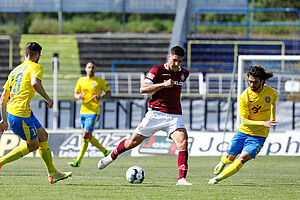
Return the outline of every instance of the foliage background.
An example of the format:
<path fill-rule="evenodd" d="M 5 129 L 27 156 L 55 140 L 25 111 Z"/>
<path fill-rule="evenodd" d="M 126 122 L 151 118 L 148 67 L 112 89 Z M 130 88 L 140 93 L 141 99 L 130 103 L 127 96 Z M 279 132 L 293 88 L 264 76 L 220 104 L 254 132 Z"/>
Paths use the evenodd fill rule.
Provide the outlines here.
<path fill-rule="evenodd" d="M 63 13 L 63 33 L 67 34 L 82 33 L 122 32 L 122 13 Z M 176 15 L 164 14 L 134 14 L 126 13 L 126 17 L 125 32 L 140 32 L 163 33 L 171 33 L 175 16 Z M 58 13 L 23 13 L 22 33 L 27 34 L 59 34 Z M 299 22 L 299 17 L 296 12 L 255 12 L 254 22 Z M 286 0 L 280 0 L 276 1 L 272 0 L 249 0 L 249 8 L 251 8 L 254 1 L 254 8 L 300 8 L 300 1 Z M 0 13 L 0 34 L 18 34 L 18 14 L 8 13 Z M 245 16 L 238 14 L 226 15 L 206 14 L 198 15 L 198 20 L 205 22 L 245 22 Z M 258 35 L 263 34 L 288 35 L 294 34 L 299 31 L 297 27 L 289 26 L 291 27 L 284 26 L 286 27 L 255 27 L 255 30 L 251 30 L 252 35 L 254 33 Z M 244 33 L 244 27 L 227 27 L 213 26 L 205 27 L 198 27 L 200 33 L 225 33 L 229 34 L 236 33 Z"/>

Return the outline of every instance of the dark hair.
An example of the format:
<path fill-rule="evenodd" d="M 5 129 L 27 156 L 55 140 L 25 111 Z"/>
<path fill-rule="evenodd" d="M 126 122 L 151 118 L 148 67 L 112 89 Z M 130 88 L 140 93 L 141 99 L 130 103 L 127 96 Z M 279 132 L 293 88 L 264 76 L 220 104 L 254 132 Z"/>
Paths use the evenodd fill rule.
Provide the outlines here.
<path fill-rule="evenodd" d="M 31 57 L 37 54 L 37 53 L 41 53 L 42 48 L 38 43 L 34 42 L 28 42 L 25 47 L 24 49 L 24 53 L 27 57 L 29 55 Z"/>
<path fill-rule="evenodd" d="M 273 73 L 271 72 L 266 72 L 265 69 L 260 66 L 251 66 L 248 71 L 247 76 L 249 77 L 250 75 L 256 78 L 259 78 L 260 80 L 264 80 L 264 84 L 269 78 L 273 77 Z"/>
<path fill-rule="evenodd" d="M 184 48 L 183 48 L 179 46 L 174 46 L 175 47 L 172 47 L 170 52 L 171 52 L 172 55 L 182 56 L 181 57 L 185 56 L 185 52 Z"/>
<path fill-rule="evenodd" d="M 95 66 L 93 67 L 96 67 L 96 65 L 94 61 L 89 61 L 85 64 L 91 63 Z"/>

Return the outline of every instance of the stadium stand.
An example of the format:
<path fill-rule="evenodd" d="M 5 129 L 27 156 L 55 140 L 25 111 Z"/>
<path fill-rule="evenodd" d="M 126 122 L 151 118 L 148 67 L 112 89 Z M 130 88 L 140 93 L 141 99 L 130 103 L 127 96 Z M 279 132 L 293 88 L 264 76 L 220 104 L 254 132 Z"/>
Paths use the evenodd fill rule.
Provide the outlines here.
<path fill-rule="evenodd" d="M 9 56 L 10 50 L 9 39 L 5 39 L 0 37 L 0 81 L 0 85 L 3 86 L 5 82 L 10 71 L 11 71 L 10 66 Z M 20 49 L 19 46 L 20 38 L 18 37 L 11 37 L 13 45 L 11 46 L 13 47 L 12 52 L 12 66 L 15 66 L 21 63 Z"/>
<path fill-rule="evenodd" d="M 76 35 L 77 40 L 78 42 L 80 58 L 80 65 L 82 74 L 84 74 L 85 65 L 88 61 L 93 60 L 99 67 L 100 65 L 99 71 L 106 72 L 112 72 L 112 62 L 120 60 L 135 61 L 154 61 L 160 63 L 164 63 L 166 60 L 166 56 L 168 52 L 168 48 L 170 40 L 170 34 L 95 34 L 93 35 Z M 129 65 L 117 65 L 115 71 L 118 72 L 147 72 L 152 66 L 135 65 L 137 66 Z"/>
<path fill-rule="evenodd" d="M 234 45 L 225 44 L 204 44 L 200 45 L 192 45 L 191 52 L 191 70 L 197 72 L 231 72 L 232 70 L 234 59 Z M 238 55 L 281 55 L 281 45 L 239 45 Z M 285 46 L 285 55 L 299 55 L 300 53 L 299 46 L 300 48 L 300 42 L 297 40 L 279 40 L 284 42 Z M 242 38 L 239 39 L 225 38 L 220 39 L 204 38 L 199 38 L 199 40 L 214 40 L 241 41 L 246 40 Z M 273 40 L 257 40 L 254 39 L 246 41 L 275 41 Z M 187 64 L 187 59 L 186 57 L 183 64 Z M 187 40 L 194 40 L 196 39 L 191 37 Z M 187 42 L 185 45 L 187 46 Z"/>

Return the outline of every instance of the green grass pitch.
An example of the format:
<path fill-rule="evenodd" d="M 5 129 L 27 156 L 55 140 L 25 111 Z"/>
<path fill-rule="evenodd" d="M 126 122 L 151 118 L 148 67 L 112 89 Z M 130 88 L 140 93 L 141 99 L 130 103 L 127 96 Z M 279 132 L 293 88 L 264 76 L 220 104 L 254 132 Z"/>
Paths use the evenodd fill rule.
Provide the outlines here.
<path fill-rule="evenodd" d="M 300 199 L 300 157 L 285 157 L 259 156 L 254 160 L 249 161 L 238 173 L 216 185 L 207 185 L 208 180 L 213 177 L 213 168 L 219 161 L 220 157 L 189 157 L 189 163 L 188 180 L 195 185 L 189 186 L 176 186 L 177 177 L 178 173 L 177 168 L 177 156 L 135 157 L 121 156 L 109 166 L 100 172 L 97 168 L 98 158 L 84 158 L 80 168 L 71 168 L 66 164 L 73 159 L 69 158 L 54 158 L 55 167 L 64 171 L 73 171 L 73 176 L 68 179 L 58 182 L 52 185 L 47 181 L 47 174 L 43 163 L 40 158 L 31 158 L 25 157 L 6 165 L 1 169 L 0 178 L 1 190 L 0 195 L 0 199 L 114 199 L 260 199 L 270 199 L 274 200 L 279 199 Z M 143 183 L 135 185 L 127 182 L 125 178 L 126 169 L 134 165 L 141 166 L 145 171 L 145 179 Z"/>

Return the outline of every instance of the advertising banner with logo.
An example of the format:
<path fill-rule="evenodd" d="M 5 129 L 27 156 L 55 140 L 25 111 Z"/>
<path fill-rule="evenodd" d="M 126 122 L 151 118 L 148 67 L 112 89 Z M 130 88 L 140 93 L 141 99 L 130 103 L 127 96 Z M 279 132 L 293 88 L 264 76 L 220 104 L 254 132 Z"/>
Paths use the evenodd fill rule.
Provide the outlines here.
<path fill-rule="evenodd" d="M 226 149 L 234 133 L 230 132 L 225 134 L 216 132 L 203 132 L 189 131 L 188 148 L 191 156 L 220 156 Z M 267 139 L 264 146 L 259 154 L 260 155 L 291 156 L 300 156 L 300 134 L 295 131 L 288 131 L 284 133 L 271 133 Z M 82 130 L 58 130 L 56 131 L 49 131 L 49 145 L 55 157 L 77 157 L 81 148 L 82 138 Z M 124 153 L 124 155 L 137 156 L 172 155 L 178 155 L 178 150 L 172 140 L 168 138 L 164 132 L 158 132 L 151 137 L 143 141 L 142 144 L 131 150 Z M 122 140 L 130 138 L 133 130 L 95 130 L 93 134 L 96 139 L 105 147 L 110 150 L 114 150 Z M 10 131 L 5 132 L 7 133 L 0 135 L 0 157 L 8 153 L 15 147 L 26 142 L 24 141 Z M 84 156 L 89 157 L 101 157 L 103 156 L 101 152 L 90 144 Z M 39 156 L 38 152 L 32 152 L 27 156 Z"/>

